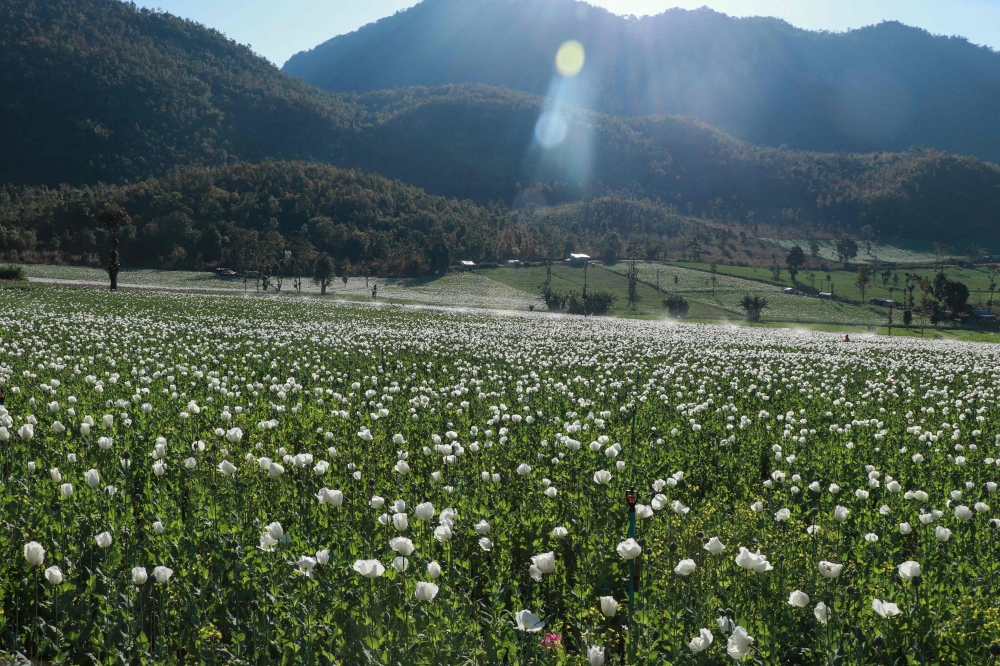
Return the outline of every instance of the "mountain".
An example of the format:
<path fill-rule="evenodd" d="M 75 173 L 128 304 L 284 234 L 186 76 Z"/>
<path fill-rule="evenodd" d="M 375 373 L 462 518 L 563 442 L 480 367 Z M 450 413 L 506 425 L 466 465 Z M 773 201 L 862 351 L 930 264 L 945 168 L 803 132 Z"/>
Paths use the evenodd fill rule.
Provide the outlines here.
<path fill-rule="evenodd" d="M 833 231 L 859 229 L 869 224 L 879 235 L 947 241 L 994 235 L 1000 212 L 1000 166 L 920 148 L 901 153 L 838 154 L 753 146 L 689 117 L 665 116 L 621 118 L 573 107 L 550 105 L 537 96 L 478 85 L 427 89 L 401 89 L 372 93 L 357 98 L 374 120 L 364 136 L 365 148 L 354 157 L 362 166 L 435 192 L 485 203 L 492 199 L 523 205 L 549 206 L 623 190 L 707 219 L 794 225 L 803 223 Z M 540 127 L 558 125 L 560 141 L 546 145 L 539 138 Z"/>
<path fill-rule="evenodd" d="M 243 47 L 196 23 L 111 0 L 0 0 L 0 171 L 0 184 L 80 190 L 157 181 L 160 200 L 167 201 L 179 167 L 248 167 L 263 162 L 319 162 L 342 168 L 360 168 L 422 188 L 429 194 L 470 201 L 494 211 L 496 203 L 526 211 L 578 202 L 610 198 L 612 205 L 584 205 L 574 220 L 561 213 L 548 218 L 599 235 L 613 228 L 626 237 L 635 226 L 676 234 L 680 217 L 723 223 L 792 225 L 835 233 L 870 226 L 881 235 L 947 242 L 994 234 L 1000 209 L 1000 166 L 923 148 L 896 153 L 824 153 L 756 146 L 688 116 L 614 116 L 515 90 L 479 85 L 398 88 L 366 93 L 327 93 L 289 76 Z M 4 226 L 20 230 L 9 247 L 27 247 L 31 230 L 39 252 L 57 251 L 76 242 L 74 232 L 32 214 L 23 202 L 40 199 L 33 194 L 7 210 Z M 239 206 L 223 206 L 216 215 L 182 210 L 197 225 L 235 223 L 265 231 L 273 216 L 286 233 L 289 228 L 277 202 L 247 215 Z M 151 257 L 170 256 L 176 243 L 148 246 Z M 95 207 L 74 207 L 81 230 Z M 180 243 L 190 261 L 203 252 L 195 245 Z M 168 206 L 159 213 L 143 213 L 165 218 L 177 211 Z M 16 216 L 36 221 L 34 232 Z M 616 202 L 649 200 L 640 207 Z M 4 196 L 15 197 L 18 187 L 7 187 Z"/>
<path fill-rule="evenodd" d="M 55 185 L 136 180 L 163 173 L 179 164 L 223 164 L 237 159 L 256 161 L 266 157 L 307 157 L 336 162 L 345 149 L 339 143 L 355 122 L 357 110 L 351 104 L 284 75 L 264 59 L 213 30 L 173 16 L 113 0 L 0 0 L 0 182 Z"/>
<path fill-rule="evenodd" d="M 809 32 L 772 18 L 734 18 L 706 9 L 691 11 L 673 9 L 652 17 L 621 17 L 576 0 L 425 0 L 418 5 L 291 57 L 283 71 L 327 90 L 364 92 L 400 86 L 482 83 L 551 96 L 606 113 L 625 116 L 688 114 L 752 143 L 825 152 L 903 151 L 914 145 L 1000 161 L 1000 54 L 961 39 L 936 36 L 892 21 L 843 33 Z M 586 63 L 577 77 L 567 80 L 554 72 L 554 55 L 566 40 L 578 40 L 585 47 Z"/>

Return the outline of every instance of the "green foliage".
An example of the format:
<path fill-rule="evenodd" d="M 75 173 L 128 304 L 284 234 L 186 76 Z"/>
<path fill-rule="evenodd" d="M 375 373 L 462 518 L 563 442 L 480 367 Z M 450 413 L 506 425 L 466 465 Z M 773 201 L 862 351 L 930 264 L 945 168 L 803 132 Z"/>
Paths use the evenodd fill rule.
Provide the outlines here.
<path fill-rule="evenodd" d="M 119 205 L 130 213 L 134 224 L 121 234 L 121 249 L 126 265 L 161 268 L 198 268 L 225 264 L 237 270 L 261 270 L 285 260 L 284 251 L 292 251 L 294 260 L 311 264 L 317 252 L 326 252 L 337 261 L 348 262 L 356 273 L 366 266 L 383 275 L 413 275 L 431 272 L 432 250 L 437 246 L 437 268 L 447 269 L 447 257 L 440 248 L 465 258 L 490 261 L 495 257 L 497 216 L 468 202 L 443 199 L 370 173 L 338 169 L 322 164 L 267 162 L 255 165 L 245 163 L 207 168 L 178 168 L 166 176 L 129 185 L 85 187 L 78 189 L 10 188 L 0 202 L 0 226 L 8 236 L 31 237 L 31 250 L 38 254 L 59 252 L 66 260 L 87 261 L 108 249 L 107 234 L 94 220 L 107 203 Z"/>
<path fill-rule="evenodd" d="M 785 260 L 786 266 L 793 282 L 794 282 L 799 269 L 806 261 L 805 253 L 800 245 L 794 245 L 787 254 Z"/>
<path fill-rule="evenodd" d="M 950 316 L 954 316 L 964 310 L 970 293 L 968 288 L 963 282 L 951 279 L 945 276 L 944 272 L 939 272 L 933 282 L 933 293 L 938 302 L 952 312 Z"/>
<path fill-rule="evenodd" d="M 839 260 L 843 263 L 846 263 L 857 256 L 859 249 L 855 240 L 845 235 L 836 242 L 836 249 Z"/>
<path fill-rule="evenodd" d="M 354 124 L 357 108 L 281 73 L 267 61 L 218 32 L 171 15 L 112 0 L 10 0 L 0 4 L 0 74 L 4 94 L 0 112 L 0 183 L 44 184 L 136 181 L 164 173 L 177 164 L 226 164 L 234 160 L 257 161 L 273 156 L 298 157 L 310 155 L 336 162 L 344 132 Z"/>
<path fill-rule="evenodd" d="M 747 321 L 752 323 L 759 322 L 763 310 L 770 306 L 766 297 L 758 295 L 745 294 L 739 301 L 740 307 L 744 310 Z"/>
<path fill-rule="evenodd" d="M 550 311 L 581 315 L 603 315 L 607 314 L 616 298 L 614 294 L 600 290 L 590 290 L 584 296 L 574 290 L 567 292 L 557 292 L 546 287 L 542 292 L 542 297 Z"/>
<path fill-rule="evenodd" d="M 24 270 L 22 266 L 18 265 L 0 265 L 0 280 L 14 280 L 21 281 L 25 279 Z"/>
<path fill-rule="evenodd" d="M 325 295 L 327 286 L 330 284 L 334 275 L 334 264 L 330 257 L 325 253 L 317 257 L 313 267 L 313 273 L 312 277 L 313 283 L 319 285 L 321 289 L 321 295 Z"/>
<path fill-rule="evenodd" d="M 906 273 L 906 282 L 920 287 L 923 297 L 921 305 L 924 310 L 932 312 L 932 320 L 936 323 L 954 317 L 965 309 L 970 293 L 967 285 L 961 281 L 948 277 L 943 270 L 939 270 L 932 278 L 927 276 L 914 273 Z"/>
<path fill-rule="evenodd" d="M 872 277 L 869 273 L 869 268 L 865 264 L 858 267 L 856 276 L 855 285 L 860 294 L 862 303 L 865 301 L 865 294 L 869 285 L 871 284 Z"/>
<path fill-rule="evenodd" d="M 670 294 L 663 301 L 664 307 L 668 310 L 669 316 L 676 318 L 685 318 L 688 314 L 690 306 L 688 300 L 679 294 Z"/>

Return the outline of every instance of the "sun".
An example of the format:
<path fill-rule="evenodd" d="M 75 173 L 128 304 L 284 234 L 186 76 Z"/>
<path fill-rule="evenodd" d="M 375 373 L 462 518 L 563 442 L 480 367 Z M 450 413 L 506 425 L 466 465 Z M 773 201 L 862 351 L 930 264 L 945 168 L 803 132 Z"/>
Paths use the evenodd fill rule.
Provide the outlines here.
<path fill-rule="evenodd" d="M 582 69 L 585 62 L 585 50 L 582 44 L 574 40 L 570 40 L 562 44 L 558 50 L 556 55 L 555 62 L 557 71 L 564 77 L 575 77 Z"/>

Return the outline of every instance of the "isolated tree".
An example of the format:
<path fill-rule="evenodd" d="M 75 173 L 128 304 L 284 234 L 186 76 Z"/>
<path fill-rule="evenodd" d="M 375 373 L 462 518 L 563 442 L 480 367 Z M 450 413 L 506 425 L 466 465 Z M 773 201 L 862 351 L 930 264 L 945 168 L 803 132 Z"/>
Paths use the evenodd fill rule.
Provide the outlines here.
<path fill-rule="evenodd" d="M 638 268 L 637 261 L 633 258 L 629 261 L 629 266 L 627 274 L 629 290 L 629 305 L 633 308 L 635 308 L 637 300 Z"/>
<path fill-rule="evenodd" d="M 990 297 L 988 307 L 992 308 L 993 304 L 993 296 L 997 286 L 996 276 L 1000 273 L 1000 266 L 993 264 L 988 267 L 990 279 L 989 285 Z"/>
<path fill-rule="evenodd" d="M 864 225 L 861 230 L 861 236 L 866 248 L 866 254 L 871 255 L 872 243 L 875 237 L 875 233 L 870 225 Z"/>
<path fill-rule="evenodd" d="M 865 294 L 868 286 L 871 280 L 871 276 L 869 275 L 867 266 L 862 265 L 858 268 L 856 280 L 856 287 L 860 293 L 862 302 L 865 302 Z"/>
<path fill-rule="evenodd" d="M 949 250 L 947 246 L 938 242 L 934 242 L 932 245 L 936 263 L 940 266 L 948 256 Z"/>
<path fill-rule="evenodd" d="M 819 259 L 819 253 L 820 249 L 819 245 L 816 241 L 812 241 L 809 246 L 810 252 L 810 256 L 814 259 Z"/>
<path fill-rule="evenodd" d="M 715 297 L 715 291 L 718 278 L 718 272 L 716 263 L 711 263 L 710 267 L 712 291 L 712 296 L 714 300 Z"/>
<path fill-rule="evenodd" d="M 846 265 L 849 261 L 857 256 L 858 252 L 858 244 L 851 238 L 846 236 L 837 241 L 836 249 L 839 260 Z"/>
<path fill-rule="evenodd" d="M 608 264 L 612 264 L 616 262 L 618 257 L 622 251 L 622 242 L 620 237 L 616 230 L 613 230 L 605 236 L 602 251 L 604 261 Z"/>
<path fill-rule="evenodd" d="M 939 303 L 949 310 L 951 318 L 963 310 L 964 310 L 970 294 L 968 287 L 963 283 L 959 281 L 947 278 L 942 271 L 937 274 L 933 283 L 933 294 Z"/>
<path fill-rule="evenodd" d="M 746 316 L 746 320 L 751 323 L 759 322 L 763 310 L 769 307 L 769 303 L 765 297 L 757 295 L 744 294 L 739 303 L 740 307 L 744 310 Z"/>
<path fill-rule="evenodd" d="M 912 311 L 908 308 L 903 311 L 903 321 L 904 325 L 907 329 L 911 326 L 913 317 Z"/>
<path fill-rule="evenodd" d="M 688 253 L 694 262 L 699 262 L 702 254 L 704 253 L 700 238 L 696 235 L 691 237 L 686 247 Z"/>
<path fill-rule="evenodd" d="M 314 264 L 312 282 L 321 286 L 321 295 L 325 295 L 327 287 L 331 282 L 334 276 L 334 267 L 333 262 L 329 256 L 324 253 L 317 258 Z"/>
<path fill-rule="evenodd" d="M 792 282 L 795 282 L 797 274 L 801 266 L 805 263 L 806 259 L 803 249 L 798 245 L 794 245 L 787 254 L 785 261 L 787 269 L 791 277 Z"/>
<path fill-rule="evenodd" d="M 969 262 L 974 264 L 979 262 L 988 256 L 987 250 L 978 244 L 972 243 L 965 251 L 965 255 Z"/>
<path fill-rule="evenodd" d="M 132 224 L 131 219 L 125 210 L 116 204 L 108 204 L 98 216 L 98 224 L 107 230 L 111 236 L 112 248 L 106 268 L 110 281 L 110 290 L 117 290 L 117 278 L 120 268 L 118 249 L 119 236 L 122 230 Z"/>
<path fill-rule="evenodd" d="M 429 256 L 432 270 L 436 273 L 444 275 L 448 270 L 451 260 L 449 247 L 443 240 L 439 240 L 432 248 Z"/>
<path fill-rule="evenodd" d="M 284 260 L 281 260 L 277 262 L 273 276 L 276 293 L 280 293 L 282 288 L 285 271 L 288 269 Z M 290 254 L 286 250 L 285 255 L 287 256 Z"/>

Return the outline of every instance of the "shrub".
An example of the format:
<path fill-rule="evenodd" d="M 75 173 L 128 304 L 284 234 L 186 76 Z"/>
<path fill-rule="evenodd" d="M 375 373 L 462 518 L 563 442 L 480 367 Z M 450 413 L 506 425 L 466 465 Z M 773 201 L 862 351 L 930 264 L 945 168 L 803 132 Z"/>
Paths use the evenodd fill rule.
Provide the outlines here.
<path fill-rule="evenodd" d="M 18 265 L 0 265 L 0 280 L 17 280 L 22 281 L 26 279 L 24 273 L 23 267 Z"/>
<path fill-rule="evenodd" d="M 677 318 L 684 318 L 688 315 L 689 309 L 689 302 L 684 297 L 677 294 L 672 294 L 663 300 L 663 305 L 668 311 L 669 316 Z"/>
<path fill-rule="evenodd" d="M 589 315 L 606 315 L 616 298 L 612 293 L 604 291 L 591 291 L 585 297 L 574 290 L 567 293 L 557 292 L 545 287 L 542 293 L 543 299 L 548 307 L 549 311 L 560 312 L 566 311 L 570 314 Z"/>
<path fill-rule="evenodd" d="M 740 300 L 740 307 L 746 312 L 746 320 L 751 323 L 760 321 L 760 317 L 763 310 L 769 307 L 768 301 L 765 297 L 757 295 L 752 296 L 746 293 Z"/>

